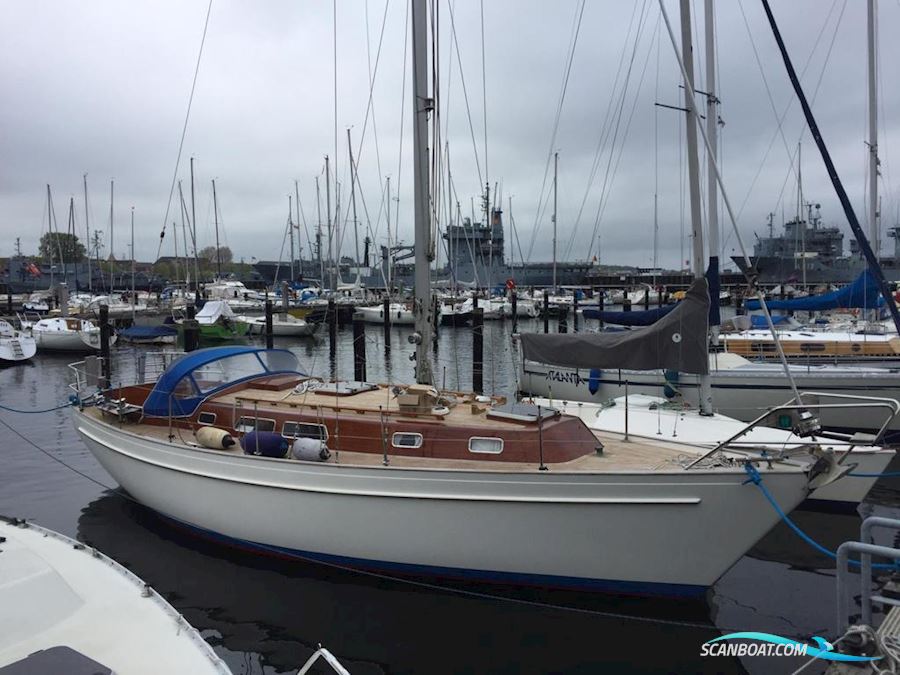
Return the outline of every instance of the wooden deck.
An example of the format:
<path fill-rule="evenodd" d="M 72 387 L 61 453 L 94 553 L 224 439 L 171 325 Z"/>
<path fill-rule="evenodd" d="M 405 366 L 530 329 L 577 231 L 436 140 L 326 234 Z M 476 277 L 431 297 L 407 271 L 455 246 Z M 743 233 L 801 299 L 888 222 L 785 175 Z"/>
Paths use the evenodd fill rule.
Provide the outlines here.
<path fill-rule="evenodd" d="M 551 472 L 578 473 L 605 473 L 671 471 L 680 469 L 684 464 L 706 452 L 704 448 L 693 453 L 689 447 L 644 439 L 624 440 L 621 435 L 595 432 L 595 436 L 604 445 L 602 454 L 586 455 L 567 462 L 559 462 L 548 465 Z M 392 455 L 389 451 L 387 456 L 391 467 L 410 468 L 465 470 L 504 473 L 538 471 L 538 463 L 488 461 L 476 459 L 454 459 Z M 383 466 L 383 455 L 378 453 L 342 451 L 332 453 L 328 463 L 350 466 Z M 168 442 L 170 429 L 166 426 L 126 422 L 120 424 L 123 430 L 148 438 Z M 182 446 L 200 448 L 191 430 L 173 426 L 174 443 Z M 85 408 L 85 414 L 120 427 L 119 423 L 94 408 Z M 237 445 L 228 450 L 215 452 L 243 455 L 241 447 Z M 289 459 L 273 461 L 296 461 Z"/>

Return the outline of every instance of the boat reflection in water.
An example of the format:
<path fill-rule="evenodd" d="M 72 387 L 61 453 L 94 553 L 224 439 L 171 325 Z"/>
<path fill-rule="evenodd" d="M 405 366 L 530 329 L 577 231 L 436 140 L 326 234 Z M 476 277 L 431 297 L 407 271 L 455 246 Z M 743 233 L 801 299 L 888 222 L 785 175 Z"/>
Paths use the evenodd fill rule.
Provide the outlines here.
<path fill-rule="evenodd" d="M 631 662 L 628 672 L 693 672 L 700 666 L 697 645 L 718 635 L 719 631 L 629 621 L 599 614 L 603 611 L 706 624 L 711 612 L 706 602 L 611 598 L 596 595 L 490 587 L 490 593 L 502 593 L 504 600 L 466 595 L 312 563 L 248 554 L 199 538 L 118 493 L 107 493 L 85 507 L 78 521 L 78 538 L 101 549 L 137 573 L 174 605 L 211 643 L 236 673 L 294 673 L 321 641 L 355 675 L 374 673 L 449 672 L 596 672 L 599 665 Z M 723 658 L 716 661 L 718 673 L 744 672 L 738 661 Z M 457 585 L 455 589 L 475 594 L 486 587 Z M 548 608 L 533 602 L 558 604 L 566 607 Z"/>

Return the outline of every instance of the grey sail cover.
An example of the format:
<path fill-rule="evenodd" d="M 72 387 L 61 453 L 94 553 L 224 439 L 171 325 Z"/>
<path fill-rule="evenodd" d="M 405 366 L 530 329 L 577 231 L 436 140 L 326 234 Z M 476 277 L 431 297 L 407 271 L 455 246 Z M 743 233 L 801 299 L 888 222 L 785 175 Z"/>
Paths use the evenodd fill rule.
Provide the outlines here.
<path fill-rule="evenodd" d="M 675 308 L 652 325 L 624 331 L 592 333 L 552 334 L 521 334 L 524 359 L 546 364 L 574 368 L 603 368 L 645 370 L 668 369 L 686 373 L 709 374 L 708 337 L 709 292 L 706 279 L 700 278 L 693 282 L 684 299 Z"/>

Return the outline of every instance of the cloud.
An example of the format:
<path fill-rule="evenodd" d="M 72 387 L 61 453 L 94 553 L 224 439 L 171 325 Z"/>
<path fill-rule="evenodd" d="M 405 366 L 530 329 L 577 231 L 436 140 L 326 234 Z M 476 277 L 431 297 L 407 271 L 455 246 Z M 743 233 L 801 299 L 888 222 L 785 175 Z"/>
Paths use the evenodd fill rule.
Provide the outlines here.
<path fill-rule="evenodd" d="M 550 257 L 549 181 L 544 180 L 550 150 L 559 150 L 559 250 L 579 259 L 599 249 L 602 262 L 649 264 L 652 260 L 654 192 L 659 196 L 659 263 L 673 268 L 688 246 L 682 114 L 653 104 L 682 105 L 677 67 L 655 3 L 586 3 L 556 141 L 550 140 L 574 23 L 580 4 L 505 0 L 484 4 L 485 57 L 482 63 L 481 5 L 470 0 L 439 4 L 441 143 L 449 142 L 451 174 L 464 216 L 487 180 L 500 188 L 505 210 L 510 198 L 520 241 L 536 261 Z M 383 179 L 390 174 L 395 197 L 390 209 L 404 241 L 412 240 L 411 80 L 403 78 L 406 2 L 354 0 L 337 5 L 337 125 L 335 121 L 334 5 L 322 2 L 249 4 L 216 0 L 213 5 L 178 177 L 189 185 L 188 157 L 195 157 L 198 232 L 203 246 L 213 239 L 210 179 L 216 178 L 225 238 L 238 257 L 276 258 L 279 254 L 293 181 L 297 178 L 308 227 L 317 226 L 315 176 L 320 176 L 322 215 L 325 219 L 324 157 L 327 153 L 340 181 L 342 221 L 349 209 L 350 182 L 346 131 L 349 127 L 359 166 L 359 217 L 380 242 L 385 239 Z M 135 207 L 138 258 L 156 257 L 206 11 L 205 3 L 56 2 L 9 4 L 0 32 L 0 155 L 0 231 L 6 256 L 19 236 L 26 251 L 34 251 L 46 221 L 45 184 L 51 184 L 58 218 L 64 227 L 68 197 L 75 196 L 78 232 L 83 232 L 82 175 L 88 173 L 91 230 L 109 227 L 109 179 L 116 180 L 116 255 L 123 255 L 129 209 Z M 732 203 L 741 210 L 740 229 L 748 245 L 770 212 L 792 216 L 797 185 L 788 161 L 805 126 L 796 102 L 784 119 L 782 141 L 772 104 L 780 114 L 793 96 L 760 6 L 747 2 L 741 3 L 716 3 L 722 135 L 721 162 Z M 775 2 L 773 8 L 798 70 L 809 62 L 803 80 L 825 137 L 860 219 L 864 221 L 866 137 L 865 6 L 805 0 Z M 899 203 L 892 171 L 898 139 L 896 82 L 900 45 L 882 38 L 879 46 L 883 227 L 893 226 Z M 803 138 L 803 193 L 822 205 L 826 222 L 847 225 L 808 133 Z M 900 8 L 882 2 L 881 34 L 900 17 Z M 698 89 L 705 88 L 702 39 L 695 47 Z M 614 116 L 624 80 L 620 67 L 632 66 L 619 119 Z M 377 70 L 368 117 L 369 69 Z M 703 30 L 702 3 L 696 3 L 695 30 Z M 178 202 L 171 203 L 168 220 L 180 222 Z M 734 235 L 725 233 L 726 255 L 736 246 Z M 669 13 L 677 23 L 677 4 L 668 2 Z M 353 237 L 347 234 L 344 253 L 351 252 Z M 635 49 L 635 26 L 644 26 Z"/>

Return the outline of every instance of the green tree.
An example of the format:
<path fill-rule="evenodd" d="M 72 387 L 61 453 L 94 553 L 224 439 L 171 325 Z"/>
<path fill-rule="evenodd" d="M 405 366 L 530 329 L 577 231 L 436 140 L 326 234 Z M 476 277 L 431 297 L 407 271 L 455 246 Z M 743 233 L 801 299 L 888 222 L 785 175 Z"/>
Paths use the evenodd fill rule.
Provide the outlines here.
<path fill-rule="evenodd" d="M 216 250 L 216 246 L 208 246 L 198 251 L 198 257 L 214 266 L 217 260 Z M 219 246 L 219 257 L 222 264 L 225 265 L 231 263 L 233 259 L 233 255 L 231 249 L 227 246 Z"/>
<path fill-rule="evenodd" d="M 79 241 L 77 236 L 66 233 L 45 233 L 41 238 L 39 244 L 39 252 L 42 258 L 50 260 L 55 263 L 68 263 L 79 262 L 85 258 L 86 249 Z"/>

